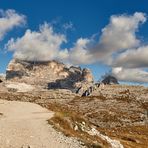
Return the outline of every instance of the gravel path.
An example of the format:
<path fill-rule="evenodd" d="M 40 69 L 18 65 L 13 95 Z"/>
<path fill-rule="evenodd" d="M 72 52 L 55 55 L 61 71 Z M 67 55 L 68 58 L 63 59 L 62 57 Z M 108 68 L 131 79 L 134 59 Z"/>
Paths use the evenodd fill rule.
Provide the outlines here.
<path fill-rule="evenodd" d="M 0 100 L 0 148 L 78 148 L 82 147 L 76 139 L 66 137 L 62 134 L 56 131 L 47 123 L 47 119 L 51 118 L 53 116 L 53 112 L 49 111 L 46 109 L 36 104 L 25 102 L 10 101 Z"/>

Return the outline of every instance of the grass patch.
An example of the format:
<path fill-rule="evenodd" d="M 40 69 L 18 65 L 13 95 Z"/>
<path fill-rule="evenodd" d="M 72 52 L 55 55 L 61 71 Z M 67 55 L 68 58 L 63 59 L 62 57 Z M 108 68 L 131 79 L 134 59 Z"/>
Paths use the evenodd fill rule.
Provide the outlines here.
<path fill-rule="evenodd" d="M 60 131 L 65 134 L 64 135 L 78 138 L 82 143 L 89 148 L 104 148 L 109 147 L 109 145 L 106 141 L 101 139 L 100 137 L 96 136 L 89 135 L 89 134 L 85 131 L 91 129 L 90 124 L 80 113 L 74 112 L 66 107 L 64 107 L 58 104 L 50 104 L 49 106 L 50 110 L 52 107 L 52 109 L 55 113 L 54 117 L 53 117 L 50 119 L 48 121 L 49 124 L 53 125 L 53 126 L 56 130 Z"/>

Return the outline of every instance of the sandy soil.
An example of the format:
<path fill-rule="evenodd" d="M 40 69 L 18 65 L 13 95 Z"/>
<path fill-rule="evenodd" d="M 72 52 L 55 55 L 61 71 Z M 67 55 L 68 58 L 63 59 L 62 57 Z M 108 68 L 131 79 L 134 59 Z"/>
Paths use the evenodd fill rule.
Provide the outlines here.
<path fill-rule="evenodd" d="M 47 124 L 47 119 L 51 118 L 53 116 L 53 112 L 47 110 L 47 109 L 43 108 L 40 106 L 32 103 L 24 102 L 10 101 L 0 100 L 0 147 L 3 148 L 73 148 L 82 147 L 76 139 L 66 137 L 62 134 L 54 130 L 51 126 Z"/>

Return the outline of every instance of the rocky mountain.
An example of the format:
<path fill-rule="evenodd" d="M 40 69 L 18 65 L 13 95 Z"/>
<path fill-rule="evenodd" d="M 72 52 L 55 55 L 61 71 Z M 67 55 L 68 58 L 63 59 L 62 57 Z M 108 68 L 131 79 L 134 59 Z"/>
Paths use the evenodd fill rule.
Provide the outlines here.
<path fill-rule="evenodd" d="M 105 77 L 102 81 L 102 83 L 107 84 L 119 84 L 118 81 L 114 76 L 109 75 Z"/>
<path fill-rule="evenodd" d="M 50 89 L 57 88 L 65 88 L 72 89 L 76 88 L 85 83 L 86 85 L 92 84 L 93 80 L 93 77 L 91 71 L 88 69 L 82 69 L 79 67 L 73 67 L 75 66 L 68 67 L 62 63 L 55 61 L 56 60 L 45 62 L 38 62 L 24 61 L 16 59 L 13 59 L 8 65 L 6 72 L 6 80 L 9 81 L 24 83 L 34 85 L 42 85 L 40 86 L 46 87 Z"/>

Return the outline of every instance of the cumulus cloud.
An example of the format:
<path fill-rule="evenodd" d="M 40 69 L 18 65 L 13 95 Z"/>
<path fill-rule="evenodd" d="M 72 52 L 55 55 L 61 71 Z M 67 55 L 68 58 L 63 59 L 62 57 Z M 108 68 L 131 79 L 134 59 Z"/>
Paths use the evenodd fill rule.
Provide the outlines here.
<path fill-rule="evenodd" d="M 113 53 L 122 49 L 130 48 L 138 46 L 140 42 L 136 37 L 135 33 L 137 30 L 140 23 L 144 23 L 146 19 L 144 13 L 137 13 L 137 12 L 133 15 L 129 15 L 131 16 L 125 15 L 115 15 L 111 17 L 110 22 L 102 31 L 102 34 L 99 41 L 98 41 L 97 45 L 93 45 L 93 41 L 91 39 L 85 38 L 79 38 L 76 42 L 73 47 L 69 49 L 65 49 L 61 50 L 60 47 L 62 43 L 66 41 L 66 37 L 62 34 L 58 34 L 54 32 L 52 27 L 47 24 L 42 25 L 42 26 L 38 32 L 32 32 L 31 30 L 27 30 L 24 36 L 16 40 L 12 39 L 8 42 L 7 46 L 9 50 L 14 50 L 14 57 L 26 60 L 49 60 L 55 58 L 70 62 L 73 64 L 88 64 L 100 61 L 111 57 Z"/>
<path fill-rule="evenodd" d="M 148 53 L 148 46 L 143 46 L 136 49 L 129 49 L 124 52 L 120 54 L 112 61 L 112 65 L 114 68 L 112 70 L 112 74 L 118 78 L 119 80 L 124 81 L 144 83 L 148 83 L 148 72 L 143 68 L 147 68 L 148 66 L 148 57 L 147 59 Z"/>
<path fill-rule="evenodd" d="M 117 67 L 112 69 L 112 73 L 118 80 L 125 81 L 133 82 L 137 82 L 142 83 L 140 82 L 144 83 L 148 83 L 148 72 L 141 69 L 132 69 L 132 70 L 127 68 Z"/>
<path fill-rule="evenodd" d="M 7 42 L 6 49 L 7 47 L 9 51 L 14 51 L 14 58 L 30 61 L 48 61 L 57 58 L 58 53 L 60 49 L 61 44 L 64 42 L 66 42 L 66 38 L 64 35 L 60 34 L 56 34 L 53 30 L 53 28 L 46 23 L 42 25 L 41 25 L 38 32 L 34 31 L 32 31 L 29 29 L 25 32 L 24 36 L 15 40 L 13 38 Z"/>
<path fill-rule="evenodd" d="M 102 30 L 102 34 L 100 38 L 99 44 L 97 46 L 95 50 L 96 54 L 95 53 L 96 58 L 98 56 L 101 60 L 102 58 L 104 62 L 112 67 L 112 75 L 113 75 L 118 78 L 118 80 L 124 81 L 135 82 L 148 82 L 148 72 L 141 68 L 145 68 L 148 67 L 148 57 L 147 59 L 148 51 L 148 46 L 143 46 L 142 47 L 141 42 L 136 36 L 136 32 L 137 32 L 140 25 L 146 21 L 146 15 L 143 13 L 139 13 L 137 12 L 133 14 L 135 15 L 122 15 L 116 16 L 118 15 L 111 16 L 110 21 L 110 23 Z"/>
<path fill-rule="evenodd" d="M 113 53 L 118 52 L 122 50 L 136 47 L 140 44 L 140 40 L 136 38 L 136 33 L 138 30 L 139 25 L 145 22 L 146 20 L 145 14 L 140 12 L 137 12 L 133 14 L 135 15 L 115 15 L 111 16 L 110 21 L 110 23 L 103 29 L 102 30 L 102 34 L 99 41 L 98 45 L 93 49 L 94 55 L 95 57 L 100 59 L 104 59 L 105 57 L 105 62 L 109 62 L 107 61 L 106 60 L 106 56 L 109 60 L 110 59 Z"/>
<path fill-rule="evenodd" d="M 133 14 L 135 15 L 115 15 L 111 16 L 109 24 L 102 29 L 102 33 L 98 42 L 99 43 L 93 44 L 93 39 L 78 39 L 73 48 L 69 50 L 70 52 L 68 53 L 71 61 L 74 63 L 79 64 L 89 64 L 100 61 L 109 64 L 112 62 L 112 55 L 126 49 L 137 47 L 140 45 L 140 41 L 136 36 L 136 32 L 138 31 L 138 27 L 143 23 L 146 21 L 146 17 L 144 13 L 138 12 L 137 12 Z"/>
<path fill-rule="evenodd" d="M 140 41 L 136 36 L 136 32 L 138 31 L 138 27 L 143 23 L 146 21 L 146 17 L 144 13 L 138 12 L 137 12 L 133 14 L 135 15 L 115 15 L 111 16 L 109 24 L 102 29 L 102 33 L 98 42 L 95 45 L 92 39 L 84 38 L 82 38 L 78 39 L 72 48 L 68 50 L 62 51 L 67 59 L 65 60 L 71 61 L 72 64 L 78 64 L 76 65 L 83 64 L 90 64 L 96 62 L 103 62 L 107 64 L 111 64 L 113 61 L 112 55 L 119 52 L 123 50 L 125 50 L 138 47 L 140 45 Z"/>
<path fill-rule="evenodd" d="M 130 49 L 118 55 L 117 58 L 115 58 L 112 64 L 113 66 L 118 67 L 123 66 L 121 67 L 130 68 L 143 68 L 148 67 L 148 44 L 147 46 L 143 46 L 136 49 Z"/>
<path fill-rule="evenodd" d="M 66 37 L 64 34 L 58 34 L 54 32 L 53 27 L 46 23 L 42 25 L 41 25 L 39 29 L 39 31 L 32 31 L 29 29 L 25 32 L 24 36 L 20 37 L 22 38 L 17 38 L 16 40 L 13 38 L 7 42 L 6 47 L 9 51 L 13 51 L 14 53 L 14 58 L 23 60 L 32 61 L 48 61 L 54 59 L 59 60 L 65 63 L 70 64 L 78 65 L 81 64 L 85 64 L 90 63 L 90 60 L 92 60 L 91 54 L 88 53 L 88 47 L 90 42 L 92 42 L 88 39 L 85 39 L 81 38 L 77 40 L 73 47 L 69 49 L 61 49 L 61 45 L 66 42 L 67 42 Z"/>
<path fill-rule="evenodd" d="M 58 58 L 62 61 L 66 62 L 65 63 L 77 65 L 84 64 L 88 64 L 93 62 L 93 57 L 92 57 L 93 55 L 89 52 L 89 48 L 88 47 L 90 46 L 91 42 L 92 41 L 86 38 L 79 38 L 76 42 L 72 48 L 63 50 L 64 51 L 60 51 L 59 54 Z"/>
<path fill-rule="evenodd" d="M 17 26 L 19 26 L 25 23 L 25 16 L 21 14 L 16 13 L 16 11 L 11 9 L 9 9 L 5 11 L 4 10 L 0 10 L 0 40 L 2 40 L 6 33 L 12 29 Z"/>

